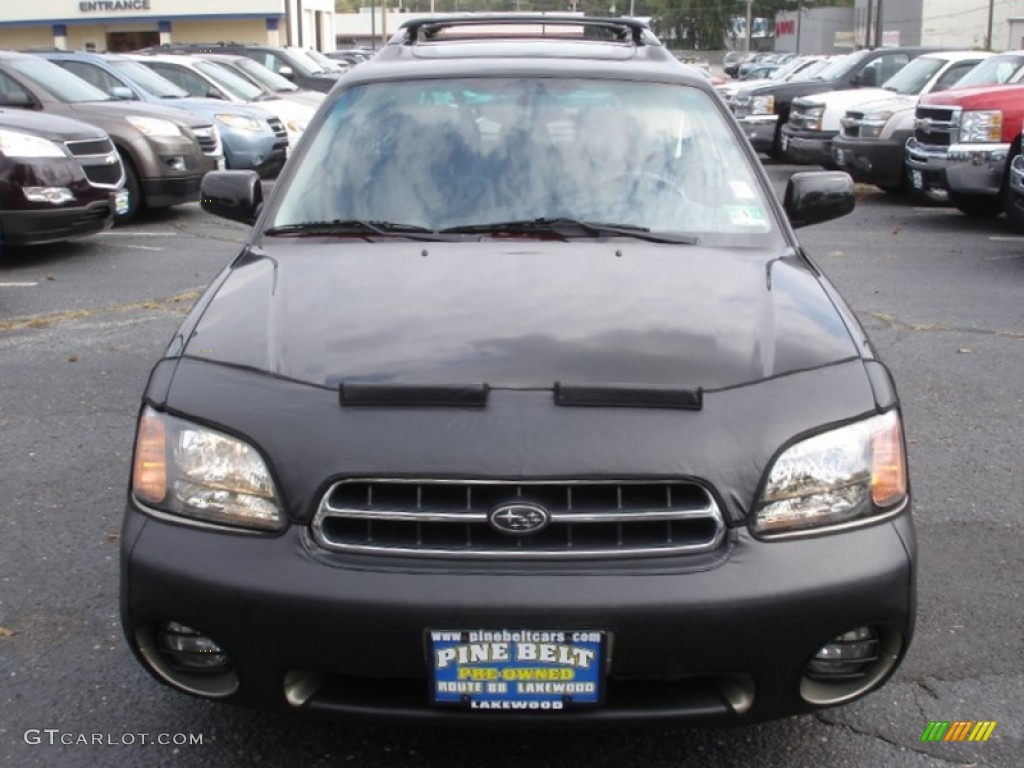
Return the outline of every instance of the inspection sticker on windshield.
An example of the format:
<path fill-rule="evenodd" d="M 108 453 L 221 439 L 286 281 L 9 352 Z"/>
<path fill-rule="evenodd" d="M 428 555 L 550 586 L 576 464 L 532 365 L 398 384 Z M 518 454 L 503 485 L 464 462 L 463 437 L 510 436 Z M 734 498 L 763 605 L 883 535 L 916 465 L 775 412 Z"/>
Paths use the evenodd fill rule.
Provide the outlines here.
<path fill-rule="evenodd" d="M 761 208 L 756 205 L 729 205 L 725 207 L 730 222 L 733 226 L 753 228 L 765 231 L 768 227 L 768 223 Z"/>
<path fill-rule="evenodd" d="M 600 631 L 504 630 L 430 630 L 427 634 L 427 649 L 430 656 L 432 701 L 439 704 L 455 705 L 475 710 L 516 711 L 556 711 L 578 706 L 596 705 L 602 702 L 602 668 L 606 634 Z"/>

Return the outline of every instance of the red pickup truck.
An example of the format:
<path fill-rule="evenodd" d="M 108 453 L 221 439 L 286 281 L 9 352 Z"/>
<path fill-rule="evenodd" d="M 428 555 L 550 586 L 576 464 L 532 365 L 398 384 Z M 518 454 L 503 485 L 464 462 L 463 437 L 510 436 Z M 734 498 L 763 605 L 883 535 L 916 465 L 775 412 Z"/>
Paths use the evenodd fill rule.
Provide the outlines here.
<path fill-rule="evenodd" d="M 917 107 L 913 135 L 906 143 L 906 163 L 913 188 L 920 191 L 945 190 L 953 204 L 965 214 L 978 217 L 993 217 L 1004 211 L 1016 225 L 1024 224 L 1024 214 L 1012 201 L 1008 170 L 1013 160 L 1021 151 L 1021 132 L 1024 119 L 1024 85 L 998 85 L 954 89 L 922 97 Z"/>

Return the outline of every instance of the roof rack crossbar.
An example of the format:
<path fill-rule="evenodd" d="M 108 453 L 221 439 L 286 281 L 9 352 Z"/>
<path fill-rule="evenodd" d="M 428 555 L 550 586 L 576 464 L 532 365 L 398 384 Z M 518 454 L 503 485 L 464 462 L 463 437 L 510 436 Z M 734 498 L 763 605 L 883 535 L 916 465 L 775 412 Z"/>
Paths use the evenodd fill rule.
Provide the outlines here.
<path fill-rule="evenodd" d="M 431 17 L 422 17 L 403 23 L 401 28 L 405 33 L 405 44 L 411 44 L 436 38 L 442 30 L 458 27 L 509 25 L 576 26 L 611 31 L 616 39 L 624 41 L 630 39 L 637 46 L 650 44 L 655 41 L 646 23 L 635 18 L 594 17 L 532 14 L 502 15 L 478 14 L 469 16 Z"/>

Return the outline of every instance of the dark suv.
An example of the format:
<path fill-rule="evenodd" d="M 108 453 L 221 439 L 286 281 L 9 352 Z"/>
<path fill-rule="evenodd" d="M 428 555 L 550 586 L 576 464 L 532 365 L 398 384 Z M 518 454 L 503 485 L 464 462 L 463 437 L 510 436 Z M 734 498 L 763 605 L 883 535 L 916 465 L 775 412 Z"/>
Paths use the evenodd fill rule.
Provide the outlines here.
<path fill-rule="evenodd" d="M 295 46 L 280 46 L 224 42 L 215 43 L 176 43 L 146 49 L 140 52 L 162 53 L 177 52 L 196 54 L 209 53 L 244 55 L 258 62 L 272 71 L 291 81 L 298 87 L 326 93 L 332 88 L 343 73 L 326 69 L 303 48 Z"/>
<path fill-rule="evenodd" d="M 101 231 L 111 226 L 115 208 L 127 206 L 127 194 L 121 188 L 124 178 L 123 168 L 109 137 L 101 130 L 81 122 L 55 116 L 0 110 L 0 255 L 4 246 L 20 246 L 56 242 Z"/>
<path fill-rule="evenodd" d="M 123 162 L 126 188 L 129 192 L 128 208 L 117 220 L 128 221 L 141 207 L 162 208 L 198 200 L 201 179 L 206 172 L 225 167 L 219 132 L 209 120 L 183 111 L 158 105 L 119 101 L 58 66 L 35 55 L 0 51 L 0 106 L 35 110 L 78 119 L 98 127 L 109 134 Z"/>
<path fill-rule="evenodd" d="M 352 70 L 326 100 L 266 201 L 253 171 L 212 172 L 203 182 L 204 209 L 254 226 L 246 245 L 197 302 L 152 372 L 140 407 L 131 486 L 122 533 L 122 621 L 130 647 L 156 679 L 196 696 L 283 710 L 470 725 L 653 722 L 749 723 L 849 702 L 886 681 L 908 650 L 915 618 L 915 548 L 900 409 L 892 379 L 848 307 L 799 244 L 793 228 L 841 216 L 854 208 L 853 181 L 844 172 L 795 173 L 780 204 L 757 157 L 703 73 L 679 63 L 639 20 L 540 16 L 423 18 L 407 23 L 374 59 Z"/>

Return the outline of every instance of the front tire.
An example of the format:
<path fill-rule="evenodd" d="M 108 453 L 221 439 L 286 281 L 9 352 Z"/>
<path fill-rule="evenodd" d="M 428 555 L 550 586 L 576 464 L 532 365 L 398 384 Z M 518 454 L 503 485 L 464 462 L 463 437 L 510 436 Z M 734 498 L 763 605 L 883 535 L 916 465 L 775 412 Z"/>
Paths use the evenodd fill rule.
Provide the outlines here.
<path fill-rule="evenodd" d="M 1003 210 L 1010 224 L 1015 230 L 1024 231 L 1024 199 L 1018 200 L 1011 189 L 1009 179 L 1011 166 L 1016 154 L 1008 159 L 1007 165 L 1007 169 L 1000 195 Z"/>
<path fill-rule="evenodd" d="M 129 200 L 127 213 L 121 215 L 115 214 L 114 219 L 114 226 L 120 226 L 126 224 L 134 218 L 142 207 L 141 190 L 138 175 L 130 158 L 124 153 L 119 150 L 125 173 L 125 187 L 128 191 Z"/>

